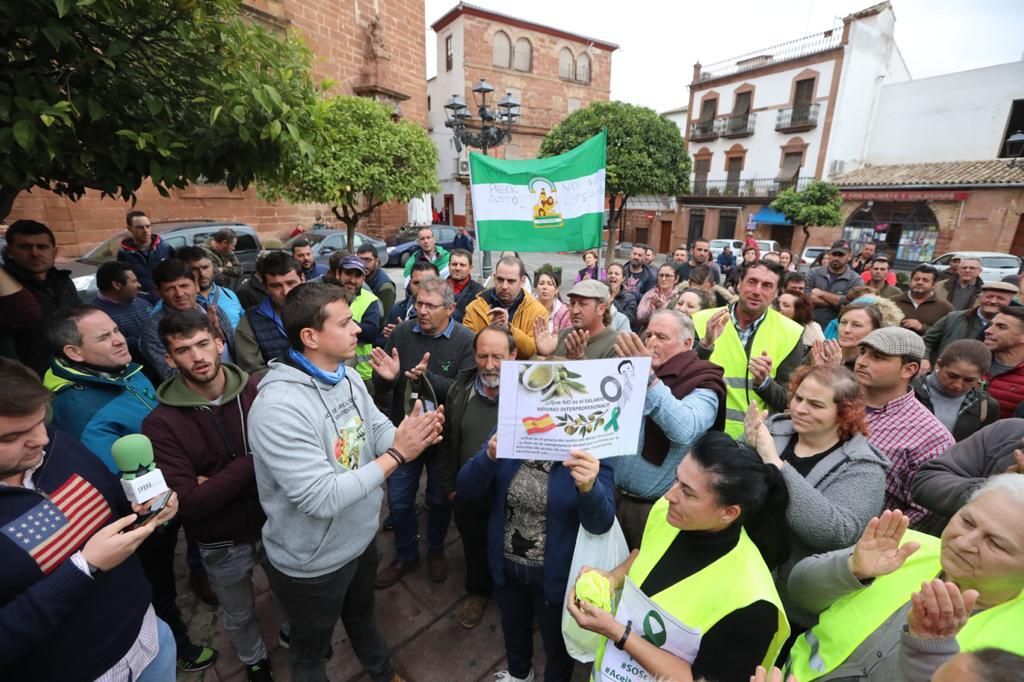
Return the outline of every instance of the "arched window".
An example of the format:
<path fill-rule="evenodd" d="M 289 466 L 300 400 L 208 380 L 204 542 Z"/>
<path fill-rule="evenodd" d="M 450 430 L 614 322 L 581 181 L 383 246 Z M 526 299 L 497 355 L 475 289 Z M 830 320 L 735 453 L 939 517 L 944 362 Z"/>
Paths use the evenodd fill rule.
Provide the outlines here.
<path fill-rule="evenodd" d="M 507 34 L 502 31 L 498 31 L 494 36 L 493 41 L 493 65 L 504 68 L 510 68 L 512 53 L 510 40 Z"/>
<path fill-rule="evenodd" d="M 576 59 L 575 70 L 575 80 L 581 83 L 589 83 L 591 76 L 591 64 L 589 55 L 585 53 L 581 53 Z"/>
<path fill-rule="evenodd" d="M 575 72 L 575 62 L 573 54 L 568 48 L 562 48 L 559 54 L 559 77 L 566 80 L 573 80 Z"/>
<path fill-rule="evenodd" d="M 530 72 L 532 67 L 532 46 L 529 40 L 525 38 L 521 38 L 516 41 L 514 53 L 514 66 L 515 70 L 525 72 Z"/>

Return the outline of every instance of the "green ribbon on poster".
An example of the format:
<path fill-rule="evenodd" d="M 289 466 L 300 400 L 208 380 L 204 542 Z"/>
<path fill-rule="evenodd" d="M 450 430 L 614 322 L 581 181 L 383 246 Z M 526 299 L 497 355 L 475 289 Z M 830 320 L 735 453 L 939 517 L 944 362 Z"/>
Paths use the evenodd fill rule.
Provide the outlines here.
<path fill-rule="evenodd" d="M 604 425 L 603 430 L 607 431 L 610 429 L 616 432 L 620 429 L 617 421 L 620 414 L 620 408 L 616 406 L 613 409 L 608 422 Z"/>

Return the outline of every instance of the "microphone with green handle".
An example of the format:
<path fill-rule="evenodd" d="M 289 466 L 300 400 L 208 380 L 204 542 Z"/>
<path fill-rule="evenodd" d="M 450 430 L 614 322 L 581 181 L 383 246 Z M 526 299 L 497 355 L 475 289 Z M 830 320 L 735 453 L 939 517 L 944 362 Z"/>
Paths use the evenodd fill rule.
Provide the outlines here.
<path fill-rule="evenodd" d="M 113 443 L 111 451 L 112 456 L 121 473 L 121 485 L 128 499 L 135 504 L 141 504 L 167 491 L 168 487 L 160 470 L 155 467 L 152 443 L 148 437 L 142 434 L 130 434 L 120 438 Z"/>

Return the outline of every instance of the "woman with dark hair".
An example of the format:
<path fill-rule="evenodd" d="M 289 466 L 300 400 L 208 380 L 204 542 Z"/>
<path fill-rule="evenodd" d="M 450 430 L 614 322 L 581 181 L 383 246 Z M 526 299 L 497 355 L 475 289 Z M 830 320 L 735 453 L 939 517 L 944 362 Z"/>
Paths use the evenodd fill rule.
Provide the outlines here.
<path fill-rule="evenodd" d="M 786 272 L 792 272 L 797 270 L 794 260 L 794 256 L 792 251 L 788 249 L 783 249 L 780 253 L 780 264 Z"/>
<path fill-rule="evenodd" d="M 791 557 L 777 572 L 778 582 L 784 597 L 789 571 L 795 563 L 809 554 L 826 552 L 855 544 L 868 522 L 882 510 L 887 462 L 869 443 L 863 394 L 855 375 L 844 367 L 824 366 L 803 366 L 794 373 L 790 383 L 788 412 L 767 417 L 752 404 L 745 420 L 746 441 L 756 448 L 764 463 L 777 467 L 781 471 L 789 493 L 787 519 L 790 536 Z M 804 628 L 814 623 L 809 613 L 796 613 L 787 604 L 787 614 Z"/>
<path fill-rule="evenodd" d="M 746 246 L 742 251 L 740 262 L 734 267 L 728 278 L 727 282 L 729 286 L 735 289 L 740 280 L 742 267 L 744 264 L 754 262 L 759 259 L 759 249 L 755 246 Z"/>
<path fill-rule="evenodd" d="M 585 267 L 579 270 L 574 282 L 577 283 L 585 279 L 592 279 L 604 281 L 606 277 L 606 270 L 603 268 L 598 268 L 599 257 L 595 250 L 586 250 L 583 255 L 583 259 Z"/>
<path fill-rule="evenodd" d="M 913 383 L 916 396 L 951 432 L 955 440 L 959 442 L 1000 417 L 998 401 L 989 395 L 981 383 L 981 379 L 990 369 L 992 358 L 991 352 L 983 342 L 971 339 L 962 339 L 949 344 L 938 358 L 934 370 L 923 378 Z"/>
<path fill-rule="evenodd" d="M 689 287 L 700 289 L 705 292 L 705 296 L 708 302 L 705 307 L 721 307 L 729 305 L 736 300 L 736 296 L 723 286 L 717 284 L 714 271 L 706 264 L 691 267 L 688 279 Z"/>
<path fill-rule="evenodd" d="M 676 469 L 676 482 L 650 512 L 640 549 L 611 572 L 597 571 L 610 581 L 612 590 L 623 589 L 615 615 L 570 593 L 567 608 L 580 627 L 607 638 L 597 652 L 592 680 L 610 681 L 624 679 L 621 670 L 642 669 L 648 678 L 686 681 L 697 679 L 746 680 L 757 665 L 771 667 L 790 629 L 771 575 L 772 568 L 784 562 L 788 554 L 788 532 L 786 526 L 787 491 L 780 469 L 763 463 L 756 452 L 721 432 L 710 432 L 698 439 Z M 687 630 L 672 624 L 678 620 Z M 660 638 L 661 647 L 650 642 Z M 594 569 L 583 567 L 581 575 Z"/>
<path fill-rule="evenodd" d="M 634 294 L 626 290 L 624 286 L 625 276 L 625 269 L 620 263 L 612 263 L 607 266 L 606 277 L 606 282 L 609 288 L 611 302 L 618 311 L 628 319 L 631 328 L 635 331 L 637 327 L 637 313 L 638 301 Z"/>
<path fill-rule="evenodd" d="M 653 312 L 664 307 L 677 299 L 676 286 L 678 282 L 678 277 L 675 267 L 667 263 L 660 266 L 657 272 L 656 286 L 644 294 L 638 305 L 637 312 L 637 325 L 644 328 Z"/>
<path fill-rule="evenodd" d="M 562 301 L 560 295 L 560 273 L 548 268 L 543 267 L 538 269 L 536 276 L 534 289 L 537 300 L 541 302 L 548 312 L 548 330 L 554 333 L 571 326 L 569 306 Z"/>
<path fill-rule="evenodd" d="M 798 295 L 784 292 L 780 294 L 775 303 L 775 308 L 785 316 L 801 324 L 804 328 L 802 343 L 806 346 L 812 346 L 815 342 L 824 340 L 824 334 L 819 324 L 813 318 L 813 305 L 807 295 Z"/>

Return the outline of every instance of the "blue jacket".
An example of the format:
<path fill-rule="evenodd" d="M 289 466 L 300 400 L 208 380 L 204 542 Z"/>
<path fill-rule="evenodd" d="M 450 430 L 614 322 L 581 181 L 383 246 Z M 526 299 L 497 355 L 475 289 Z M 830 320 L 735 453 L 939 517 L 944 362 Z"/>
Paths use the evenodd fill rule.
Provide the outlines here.
<path fill-rule="evenodd" d="M 220 308 L 231 323 L 233 328 L 237 327 L 240 320 L 244 312 L 244 309 L 237 295 L 232 290 L 214 283 L 211 288 L 211 294 L 209 297 L 199 294 L 197 297 L 198 302 L 206 309 L 209 303 L 213 303 Z"/>
<path fill-rule="evenodd" d="M 21 486 L 0 486 L 0 616 L 0 678 L 8 682 L 47 680 L 83 681 L 96 679 L 121 659 L 137 639 L 151 596 L 151 588 L 135 555 L 113 568 L 91 577 L 75 565 L 70 557 L 82 548 L 97 530 L 132 511 L 117 480 L 69 434 L 51 430 L 41 465 L 31 476 L 35 491 Z M 18 530 L 34 521 L 43 525 L 32 534 Z M 30 552 L 33 546 L 40 548 L 34 557 Z M 49 538 L 49 549 L 40 546 Z"/>
<path fill-rule="evenodd" d="M 162 241 L 158 235 L 153 235 L 149 250 L 142 250 L 138 248 L 130 237 L 122 241 L 116 259 L 129 264 L 139 281 L 141 290 L 145 293 L 148 300 L 154 303 L 158 300 L 152 275 L 153 269 L 161 262 L 175 257 L 174 248 Z"/>
<path fill-rule="evenodd" d="M 52 403 L 52 426 L 76 437 L 103 462 L 112 473 L 120 473 L 110 453 L 112 444 L 123 435 L 141 433 L 143 420 L 158 404 L 156 392 L 152 384 L 142 371 L 142 366 L 132 362 L 124 372 L 114 377 L 91 373 L 57 357 L 44 377 L 44 386 L 55 394 Z"/>
<path fill-rule="evenodd" d="M 556 462 L 549 475 L 544 569 L 544 587 L 545 599 L 548 603 L 560 604 L 564 598 L 580 523 L 591 533 L 599 534 L 607 532 L 611 527 L 615 517 L 614 476 L 613 468 L 603 460 L 593 488 L 587 495 L 579 493 L 568 469 Z M 467 499 L 492 503 L 488 529 L 487 545 L 488 560 L 495 583 L 504 586 L 504 529 L 506 517 L 506 501 L 511 482 L 522 460 L 508 459 L 490 460 L 487 454 L 487 438 L 483 447 L 459 472 L 457 482 L 457 495 Z"/>

